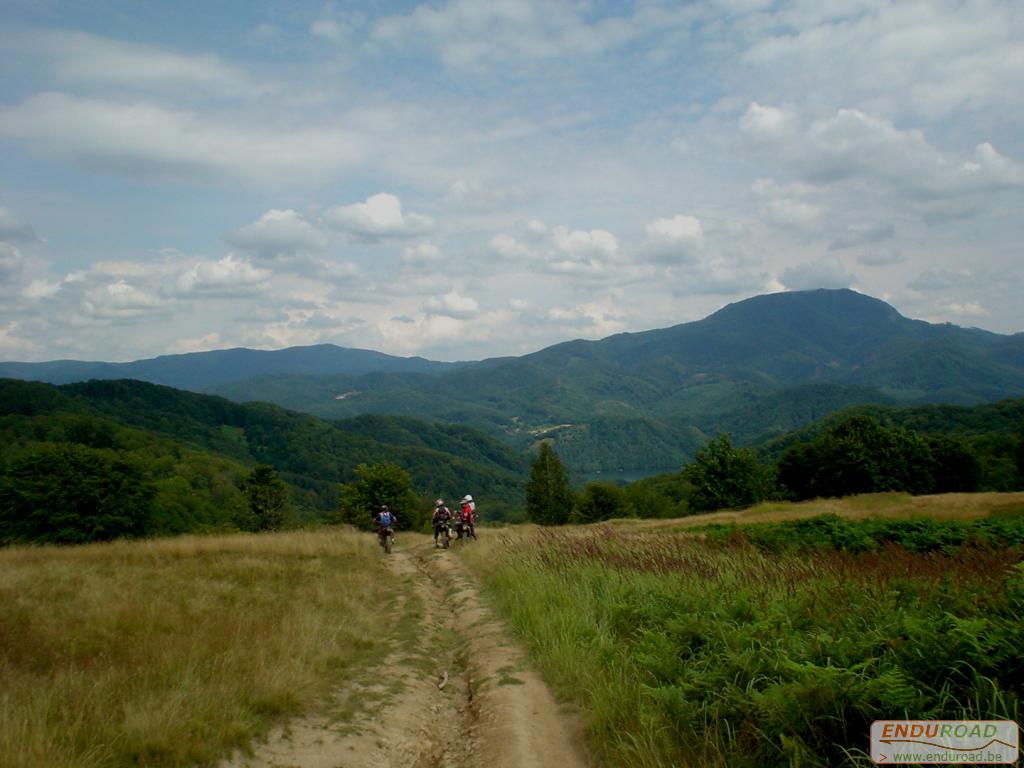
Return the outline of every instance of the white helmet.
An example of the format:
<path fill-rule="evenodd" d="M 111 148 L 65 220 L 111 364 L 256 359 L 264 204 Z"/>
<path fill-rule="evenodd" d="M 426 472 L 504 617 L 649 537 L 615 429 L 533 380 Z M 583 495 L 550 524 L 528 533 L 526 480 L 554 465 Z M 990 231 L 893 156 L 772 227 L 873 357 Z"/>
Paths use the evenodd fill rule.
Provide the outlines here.
<path fill-rule="evenodd" d="M 438 498 L 435 502 L 435 506 L 442 506 L 445 504 L 444 503 L 443 499 Z"/>
<path fill-rule="evenodd" d="M 468 494 L 463 497 L 462 501 L 466 501 L 470 502 L 474 501 L 471 495 Z"/>

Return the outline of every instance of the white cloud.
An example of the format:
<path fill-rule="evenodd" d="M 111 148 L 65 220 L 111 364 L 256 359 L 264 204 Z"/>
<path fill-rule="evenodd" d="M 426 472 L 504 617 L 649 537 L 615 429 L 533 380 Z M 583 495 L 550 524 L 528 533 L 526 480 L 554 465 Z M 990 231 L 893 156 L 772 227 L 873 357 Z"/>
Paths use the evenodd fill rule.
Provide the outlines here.
<path fill-rule="evenodd" d="M 0 325 L 0 359 L 7 360 L 19 360 L 34 359 L 42 348 L 31 340 L 19 335 L 22 323 L 16 320 Z"/>
<path fill-rule="evenodd" d="M 1020 116 L 1019 105 L 1007 105 L 1006 96 L 1024 76 L 1024 58 L 1019 47 L 1023 21 L 1017 5 L 991 0 L 973 0 L 969 2 L 877 2 L 873 0 L 833 3 L 781 2 L 772 17 L 759 25 L 746 27 L 753 41 L 741 55 L 750 66 L 769 75 L 776 90 L 802 100 L 835 98 L 896 114 L 913 111 L 938 120 L 952 114 L 995 107 Z"/>
<path fill-rule="evenodd" d="M 489 245 L 492 252 L 501 258 L 512 261 L 517 260 L 531 260 L 539 258 L 538 254 L 528 246 L 522 243 L 510 235 L 502 233 L 491 238 Z"/>
<path fill-rule="evenodd" d="M 401 51 L 425 48 L 435 50 L 446 67 L 462 70 L 512 62 L 522 63 L 596 55 L 627 44 L 656 27 L 676 20 L 675 15 L 653 11 L 628 17 L 609 16 L 595 21 L 587 21 L 584 6 L 569 3 L 532 0 L 506 0 L 486 3 L 475 0 L 452 0 L 441 7 L 419 5 L 410 14 L 380 19 L 372 29 L 371 40 L 378 45 Z"/>
<path fill-rule="evenodd" d="M 973 318 L 988 316 L 990 313 L 980 302 L 972 301 L 973 302 L 959 303 L 955 302 L 944 305 L 944 308 L 953 314 L 960 317 Z"/>
<path fill-rule="evenodd" d="M 669 263 L 692 261 L 696 258 L 704 242 L 704 232 L 702 222 L 696 217 L 682 214 L 678 214 L 670 218 L 655 219 L 646 225 L 647 241 L 641 249 L 642 256 L 652 260 Z"/>
<path fill-rule="evenodd" d="M 185 265 L 177 278 L 177 289 L 183 294 L 202 293 L 214 293 L 218 295 L 231 295 L 248 294 L 260 289 L 272 276 L 271 271 L 253 266 L 248 259 L 234 254 L 228 254 L 217 261 L 195 260 Z"/>
<path fill-rule="evenodd" d="M 832 250 L 839 250 L 852 248 L 865 245 L 873 245 L 893 238 L 896 234 L 894 225 L 890 223 L 875 223 L 871 224 L 850 224 L 839 234 L 833 240 L 828 247 Z"/>
<path fill-rule="evenodd" d="M 334 125 L 311 128 L 271 127 L 249 121 L 226 119 L 211 114 L 172 108 L 145 102 L 122 102 L 50 92 L 33 95 L 18 105 L 0 107 L 0 136 L 24 140 L 38 152 L 63 157 L 87 167 L 136 176 L 221 182 L 225 176 L 263 182 L 292 183 L 329 177 L 339 169 L 359 163 L 366 157 L 366 144 L 363 138 Z"/>
<path fill-rule="evenodd" d="M 6 207 L 0 205 L 0 241 L 19 242 L 38 242 L 40 239 L 29 222 L 23 220 Z"/>
<path fill-rule="evenodd" d="M 914 290 L 927 292 L 944 290 L 955 287 L 962 287 L 973 282 L 974 276 L 971 270 L 964 268 L 959 269 L 937 268 L 930 268 L 921 273 L 918 277 L 908 283 L 908 287 Z"/>
<path fill-rule="evenodd" d="M 442 201 L 451 206 L 456 206 L 464 210 L 484 212 L 497 211 L 516 203 L 525 200 L 528 196 L 524 189 L 517 185 L 504 187 L 498 186 L 493 183 L 486 184 L 479 180 L 458 179 L 450 184 Z"/>
<path fill-rule="evenodd" d="M 831 289 L 848 288 L 857 282 L 857 278 L 848 272 L 842 262 L 835 257 L 825 256 L 813 262 L 800 264 L 786 268 L 779 277 L 780 282 L 789 290 L 804 290 L 822 288 Z"/>
<path fill-rule="evenodd" d="M 415 237 L 430 232 L 434 227 L 434 221 L 427 215 L 403 212 L 401 202 L 397 196 L 387 193 L 380 193 L 367 198 L 366 202 L 343 206 L 336 206 L 329 209 L 323 215 L 324 222 L 334 229 L 345 232 L 362 239 L 373 240 Z"/>
<path fill-rule="evenodd" d="M 0 242 L 0 295 L 9 295 L 17 291 L 24 279 L 26 268 L 25 261 L 19 250 L 11 244 Z"/>
<path fill-rule="evenodd" d="M 785 185 L 780 185 L 770 179 L 760 179 L 753 184 L 752 191 L 761 202 L 761 214 L 764 219 L 778 226 L 804 232 L 815 232 L 820 228 L 828 211 L 827 207 L 818 203 L 808 201 L 808 197 L 816 197 L 813 189 L 804 184 L 797 183 Z"/>
<path fill-rule="evenodd" d="M 671 218 L 665 218 L 657 219 L 649 223 L 646 228 L 648 235 L 653 238 L 674 241 L 700 241 L 703 237 L 703 228 L 699 219 L 695 217 L 681 214 L 677 214 Z"/>
<path fill-rule="evenodd" d="M 478 301 L 471 297 L 461 295 L 455 292 L 450 292 L 438 297 L 430 298 L 423 304 L 423 308 L 426 313 L 433 315 L 441 315 L 454 318 L 465 319 L 473 317 L 479 313 L 480 309 Z"/>
<path fill-rule="evenodd" d="M 329 244 L 330 240 L 324 231 L 293 210 L 271 209 L 262 215 L 256 222 L 246 225 L 231 233 L 226 238 L 227 242 L 234 246 L 257 254 L 265 258 L 302 253 L 315 253 L 323 251 Z"/>
<path fill-rule="evenodd" d="M 224 95 L 233 98 L 257 96 L 268 88 L 253 81 L 241 70 L 224 62 L 215 54 L 187 54 L 149 45 L 126 42 L 77 31 L 50 29 L 30 32 L 17 45 L 48 56 L 58 79 L 65 83 L 128 87 L 148 90 L 170 90 L 191 94 Z"/>
<path fill-rule="evenodd" d="M 769 290 L 770 279 L 759 263 L 751 263 L 744 257 L 722 252 L 713 252 L 703 254 L 699 261 L 669 268 L 666 278 L 670 285 L 673 295 L 680 297 L 711 295 L 739 295 Z"/>
<path fill-rule="evenodd" d="M 417 266 L 426 266 L 435 265 L 445 258 L 444 254 L 438 246 L 432 243 L 423 242 L 407 246 L 402 250 L 402 260 L 405 264 Z"/>
<path fill-rule="evenodd" d="M 816 121 L 809 126 L 806 135 L 804 172 L 809 180 L 823 183 L 857 177 L 868 178 L 893 186 L 903 193 L 922 199 L 961 195 L 1007 188 L 1024 184 L 1024 172 L 1019 165 L 1002 156 L 987 144 L 977 145 L 973 159 L 942 153 L 930 145 L 920 130 L 899 130 L 890 121 L 870 116 L 858 110 L 840 109 L 833 118 Z"/>
<path fill-rule="evenodd" d="M 626 316 L 615 296 L 609 296 L 596 300 L 573 305 L 556 305 L 544 311 L 538 319 L 545 324 L 553 324 L 562 328 L 563 333 L 591 338 L 599 338 L 623 331 L 626 327 Z"/>
<path fill-rule="evenodd" d="M 328 41 L 335 44 L 341 44 L 349 42 L 351 35 L 350 29 L 333 19 L 321 19 L 313 22 L 310 26 L 310 33 L 314 36 Z"/>
<path fill-rule="evenodd" d="M 86 314 L 101 319 L 123 319 L 136 318 L 146 315 L 151 315 L 169 307 L 169 302 L 145 288 L 133 285 L 122 279 L 115 282 L 90 287 L 83 293 L 81 306 Z"/>
<path fill-rule="evenodd" d="M 30 282 L 22 292 L 23 297 L 31 301 L 35 301 L 52 297 L 61 289 L 61 283 L 57 282 L 51 282 L 40 279 L 35 279 Z"/>
<path fill-rule="evenodd" d="M 883 218 L 868 226 L 852 224 L 832 237 L 834 249 L 880 241 L 896 234 L 894 225 L 884 220 L 898 210 L 925 222 L 973 217 L 992 208 L 999 194 L 1024 189 L 1024 166 L 1003 155 L 986 142 L 977 145 L 970 155 L 941 150 L 932 145 L 921 130 L 897 128 L 891 121 L 853 109 L 840 109 L 831 117 L 815 120 L 791 135 L 773 138 L 768 162 L 777 165 L 779 175 L 793 175 L 800 181 L 784 185 L 763 179 L 754 184 L 753 191 L 764 200 L 762 215 L 774 223 L 806 232 L 821 230 L 834 206 L 846 213 L 854 205 L 864 214 L 875 209 L 873 216 Z"/>
<path fill-rule="evenodd" d="M 792 115 L 784 110 L 769 106 L 763 106 L 753 101 L 740 121 L 740 128 L 743 133 L 757 140 L 763 140 L 776 141 L 787 138 L 792 132 L 794 127 L 794 119 Z"/>
<path fill-rule="evenodd" d="M 587 262 L 607 261 L 616 259 L 619 253 L 619 245 L 618 240 L 612 233 L 605 230 L 597 229 L 588 231 L 580 230 L 571 230 L 563 226 L 556 226 L 552 232 L 552 242 L 558 253 L 568 257 L 571 261 Z"/>

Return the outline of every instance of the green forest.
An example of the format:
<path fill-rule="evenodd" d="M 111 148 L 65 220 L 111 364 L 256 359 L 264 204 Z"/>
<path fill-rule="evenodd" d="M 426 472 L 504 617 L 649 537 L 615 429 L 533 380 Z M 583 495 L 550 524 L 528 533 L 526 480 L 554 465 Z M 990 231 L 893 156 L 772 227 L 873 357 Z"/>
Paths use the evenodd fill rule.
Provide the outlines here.
<path fill-rule="evenodd" d="M 901 409 L 883 406 L 858 406 L 835 413 L 806 428 L 754 446 L 737 446 L 725 432 L 707 442 L 681 470 L 645 478 L 623 486 L 605 482 L 590 482 L 574 492 L 558 456 L 548 449 L 537 456 L 526 496 L 529 518 L 540 523 L 585 523 L 624 517 L 676 517 L 722 509 L 740 509 L 764 501 L 801 501 L 813 498 L 896 491 L 915 495 L 989 491 L 1004 492 L 1024 489 L 1024 400 L 1010 400 L 983 406 L 928 406 Z M 541 497 L 570 501 L 535 501 L 541 488 Z"/>
<path fill-rule="evenodd" d="M 368 415 L 333 422 L 262 403 L 244 404 L 132 380 L 93 381 L 59 386 L 0 379 L 0 542 L 77 542 L 201 531 L 266 529 L 348 520 L 343 498 L 383 466 L 399 469 L 409 492 L 401 491 L 410 522 L 421 521 L 436 497 L 457 498 L 468 491 L 481 501 L 484 522 L 586 523 L 621 517 L 671 518 L 724 508 L 741 508 L 767 500 L 795 500 L 887 491 L 917 494 L 1024 489 L 1024 399 L 977 406 L 857 406 L 830 415 L 808 427 L 755 445 L 737 445 L 725 432 L 697 446 L 694 459 L 677 470 L 626 484 L 603 482 L 575 483 L 551 441 L 540 439 L 528 453 L 467 427 L 429 423 L 409 417 Z M 685 439 L 696 443 L 697 430 L 689 427 Z M 593 439 L 615 443 L 614 436 L 601 433 Z"/>
<path fill-rule="evenodd" d="M 366 416 L 335 423 L 265 404 L 238 404 L 219 398 L 131 380 L 97 381 L 60 386 L 0 379 L 0 541 L 87 541 L 132 536 L 260 527 L 250 502 L 251 478 L 260 466 L 270 466 L 287 491 L 287 526 L 329 521 L 337 514 L 340 484 L 354 482 L 358 465 L 389 462 L 402 466 L 427 505 L 439 492 L 452 495 L 470 492 L 495 501 L 489 507 L 496 516 L 521 501 L 527 459 L 500 443 L 468 428 L 423 423 L 398 417 Z"/>

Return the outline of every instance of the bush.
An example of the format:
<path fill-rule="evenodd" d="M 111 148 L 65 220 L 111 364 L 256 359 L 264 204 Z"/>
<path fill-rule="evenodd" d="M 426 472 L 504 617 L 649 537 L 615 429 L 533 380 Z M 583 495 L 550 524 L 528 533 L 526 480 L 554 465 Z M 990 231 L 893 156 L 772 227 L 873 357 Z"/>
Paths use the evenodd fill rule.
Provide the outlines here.
<path fill-rule="evenodd" d="M 575 508 L 570 517 L 570 521 L 576 523 L 589 523 L 624 517 L 626 513 L 626 507 L 622 490 L 617 486 L 607 483 L 599 483 L 593 482 L 587 484 L 577 500 Z"/>

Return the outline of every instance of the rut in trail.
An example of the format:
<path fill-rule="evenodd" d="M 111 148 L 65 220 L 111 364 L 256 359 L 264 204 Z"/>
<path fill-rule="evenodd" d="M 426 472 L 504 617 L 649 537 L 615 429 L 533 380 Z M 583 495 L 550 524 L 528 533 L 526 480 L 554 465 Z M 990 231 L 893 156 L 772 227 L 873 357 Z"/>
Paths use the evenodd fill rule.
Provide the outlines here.
<path fill-rule="evenodd" d="M 475 584 L 453 551 L 435 550 L 430 543 L 398 549 L 387 560 L 394 577 L 396 604 L 391 608 L 401 617 L 392 652 L 377 665 L 338 689 L 324 713 L 292 721 L 277 731 L 249 757 L 237 755 L 221 768 L 583 768 L 591 764 L 584 750 L 580 722 L 559 706 L 504 627 L 481 603 Z"/>

